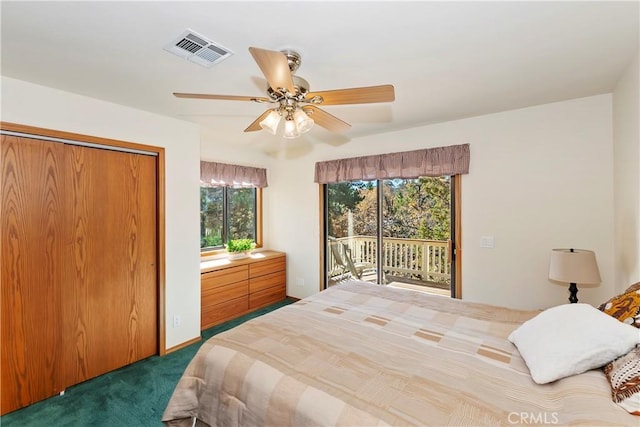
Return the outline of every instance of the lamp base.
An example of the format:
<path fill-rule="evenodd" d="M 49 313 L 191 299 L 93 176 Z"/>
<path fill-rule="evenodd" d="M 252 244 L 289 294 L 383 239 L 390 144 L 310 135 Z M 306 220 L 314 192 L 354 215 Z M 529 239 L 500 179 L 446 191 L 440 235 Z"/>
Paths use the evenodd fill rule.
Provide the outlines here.
<path fill-rule="evenodd" d="M 570 283 L 569 289 L 570 293 L 570 295 L 569 299 L 570 303 L 577 303 L 578 301 L 577 295 L 578 289 L 576 283 Z"/>

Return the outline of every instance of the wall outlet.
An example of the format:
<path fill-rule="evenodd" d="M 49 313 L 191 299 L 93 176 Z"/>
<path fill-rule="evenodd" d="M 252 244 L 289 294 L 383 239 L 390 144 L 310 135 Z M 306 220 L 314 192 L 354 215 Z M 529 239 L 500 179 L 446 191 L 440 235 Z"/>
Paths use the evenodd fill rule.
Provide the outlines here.
<path fill-rule="evenodd" d="M 177 314 L 173 316 L 173 327 L 176 328 L 181 326 L 181 316 Z"/>
<path fill-rule="evenodd" d="M 304 279 L 300 277 L 296 278 L 296 285 L 299 287 L 303 287 L 305 286 Z"/>

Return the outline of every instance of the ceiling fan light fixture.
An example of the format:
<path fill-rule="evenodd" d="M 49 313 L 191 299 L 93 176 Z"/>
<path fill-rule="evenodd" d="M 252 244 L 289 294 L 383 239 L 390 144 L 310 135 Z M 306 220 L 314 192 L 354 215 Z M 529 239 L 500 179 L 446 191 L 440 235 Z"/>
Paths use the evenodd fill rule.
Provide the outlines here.
<path fill-rule="evenodd" d="M 275 136 L 278 132 L 279 124 L 284 116 L 285 121 L 283 137 L 288 138 L 295 138 L 307 132 L 316 124 L 332 132 L 347 132 L 352 126 L 317 106 L 391 102 L 395 100 L 394 85 L 383 85 L 364 87 L 357 87 L 317 92 L 309 92 L 309 82 L 294 74 L 300 64 L 300 55 L 292 51 L 275 51 L 249 46 L 249 51 L 267 81 L 267 97 L 205 94 L 191 93 L 173 93 L 176 97 L 183 98 L 247 101 L 276 104 L 276 108 L 264 110 L 243 132 L 266 130 Z"/>
<path fill-rule="evenodd" d="M 296 138 L 300 136 L 300 133 L 297 126 L 295 121 L 291 118 L 287 117 L 285 121 L 285 123 L 283 137 L 289 139 Z"/>
<path fill-rule="evenodd" d="M 302 134 L 310 131 L 314 124 L 314 120 L 309 117 L 300 107 L 293 114 L 293 118 L 295 122 L 299 132 Z"/>
<path fill-rule="evenodd" d="M 274 108 L 259 124 L 262 129 L 266 130 L 272 134 L 275 135 L 277 131 L 278 125 L 280 121 L 280 114 Z"/>

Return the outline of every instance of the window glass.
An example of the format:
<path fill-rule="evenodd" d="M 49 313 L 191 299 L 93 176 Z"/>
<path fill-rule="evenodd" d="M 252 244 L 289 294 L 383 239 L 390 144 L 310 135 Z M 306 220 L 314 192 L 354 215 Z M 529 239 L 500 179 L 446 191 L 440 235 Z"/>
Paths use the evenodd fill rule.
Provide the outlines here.
<path fill-rule="evenodd" d="M 255 232 L 256 204 L 256 190 L 253 188 L 227 188 L 227 197 L 228 239 L 251 239 L 256 240 Z"/>
<path fill-rule="evenodd" d="M 223 215 L 224 209 L 224 187 L 200 187 L 200 229 L 201 249 L 206 248 L 206 249 L 223 246 L 223 241 L 224 219 Z"/>
<path fill-rule="evenodd" d="M 256 234 L 257 214 L 257 189 L 251 188 L 207 187 L 202 186 L 200 190 L 200 226 L 201 252 L 210 251 L 216 249 L 222 249 L 228 240 L 244 238 L 252 239 L 259 243 Z"/>

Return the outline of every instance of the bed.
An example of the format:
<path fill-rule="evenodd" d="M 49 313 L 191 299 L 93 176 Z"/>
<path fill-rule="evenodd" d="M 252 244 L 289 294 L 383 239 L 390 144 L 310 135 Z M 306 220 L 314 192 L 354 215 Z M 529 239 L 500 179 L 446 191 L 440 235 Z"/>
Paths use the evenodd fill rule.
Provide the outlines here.
<path fill-rule="evenodd" d="M 203 344 L 177 385 L 163 416 L 163 423 L 170 426 L 215 426 L 409 426 L 570 425 L 610 426 L 639 426 L 640 418 L 630 414 L 612 401 L 610 385 L 601 369 L 592 370 L 544 385 L 533 382 L 526 364 L 517 349 L 507 338 L 519 325 L 537 315 L 539 311 L 520 311 L 351 280 L 257 318 L 213 337 Z"/>

